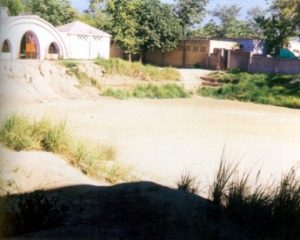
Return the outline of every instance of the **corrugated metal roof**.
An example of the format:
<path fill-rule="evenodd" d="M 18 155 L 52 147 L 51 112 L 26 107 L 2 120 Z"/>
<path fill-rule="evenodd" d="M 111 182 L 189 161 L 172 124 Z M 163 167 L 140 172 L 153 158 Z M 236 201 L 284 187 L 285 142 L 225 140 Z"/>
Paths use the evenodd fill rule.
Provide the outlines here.
<path fill-rule="evenodd" d="M 72 34 L 81 35 L 90 35 L 106 37 L 110 37 L 110 35 L 109 34 L 105 32 L 95 28 L 91 26 L 80 21 L 74 21 L 74 22 L 57 27 L 57 30 L 61 32 L 64 32 Z"/>

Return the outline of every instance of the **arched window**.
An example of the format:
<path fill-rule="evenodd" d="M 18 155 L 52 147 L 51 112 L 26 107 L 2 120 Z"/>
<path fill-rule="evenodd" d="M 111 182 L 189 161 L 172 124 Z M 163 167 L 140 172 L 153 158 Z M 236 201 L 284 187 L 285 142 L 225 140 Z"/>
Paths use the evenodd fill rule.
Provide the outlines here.
<path fill-rule="evenodd" d="M 23 35 L 20 45 L 20 58 L 25 59 L 35 59 L 39 58 L 39 44 L 37 36 L 32 32 L 30 30 Z"/>
<path fill-rule="evenodd" d="M 59 50 L 58 45 L 54 42 L 52 42 L 49 47 L 48 52 L 50 54 L 59 54 Z"/>
<path fill-rule="evenodd" d="M 3 42 L 2 49 L 2 53 L 10 53 L 11 52 L 10 45 L 8 40 L 6 40 Z"/>

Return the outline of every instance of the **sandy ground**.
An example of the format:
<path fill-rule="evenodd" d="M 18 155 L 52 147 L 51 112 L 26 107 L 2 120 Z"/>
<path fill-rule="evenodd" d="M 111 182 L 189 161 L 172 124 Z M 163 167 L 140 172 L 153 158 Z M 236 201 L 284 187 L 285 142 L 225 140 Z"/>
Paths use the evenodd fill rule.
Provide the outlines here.
<path fill-rule="evenodd" d="M 291 109 L 248 103 L 243 103 L 198 97 L 187 99 L 165 100 L 120 100 L 98 97 L 82 98 L 77 92 L 71 97 L 46 97 L 41 100 L 41 94 L 38 98 L 30 97 L 14 84 L 10 89 L 10 94 L 1 94 L 1 113 L 0 120 L 11 113 L 24 113 L 37 118 L 47 116 L 57 119 L 67 119 L 68 125 L 73 134 L 93 141 L 97 141 L 113 145 L 117 150 L 119 160 L 134 167 L 134 170 L 142 180 L 150 180 L 173 187 L 183 173 L 190 173 L 198 178 L 204 191 L 216 172 L 223 150 L 226 159 L 231 161 L 240 162 L 241 169 L 249 170 L 262 169 L 262 181 L 267 181 L 271 175 L 277 179 L 281 176 L 283 171 L 300 162 L 300 111 Z M 49 165 L 40 163 L 36 168 L 46 169 Z M 0 158 L 5 159 L 5 154 L 1 153 Z M 52 84 L 46 85 L 49 92 Z M 33 83 L 23 83 L 23 87 Z M 56 181 L 55 176 L 52 182 Z M 35 181 L 39 181 L 38 177 Z"/>

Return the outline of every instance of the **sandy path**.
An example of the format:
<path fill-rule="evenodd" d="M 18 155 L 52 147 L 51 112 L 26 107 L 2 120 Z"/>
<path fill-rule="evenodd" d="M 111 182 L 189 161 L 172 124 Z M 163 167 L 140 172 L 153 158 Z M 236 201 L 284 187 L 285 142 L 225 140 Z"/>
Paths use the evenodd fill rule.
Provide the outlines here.
<path fill-rule="evenodd" d="M 300 161 L 300 111 L 256 104 L 217 100 L 199 97 L 189 99 L 177 100 L 118 100 L 103 98 L 94 101 L 86 100 L 54 100 L 49 102 L 21 105 L 20 111 L 37 117 L 46 115 L 60 119 L 67 119 L 68 123 L 74 134 L 93 140 L 111 144 L 117 148 L 119 159 L 134 166 L 136 171 L 140 173 L 143 180 L 154 180 L 167 185 L 173 185 L 180 177 L 183 172 L 190 172 L 198 176 L 203 185 L 210 181 L 217 167 L 224 145 L 227 159 L 235 161 L 241 161 L 242 168 L 263 168 L 263 179 L 268 179 L 271 174 L 277 177 L 281 176 L 283 171 Z M 15 112 L 19 107 L 11 107 L 7 112 Z"/>

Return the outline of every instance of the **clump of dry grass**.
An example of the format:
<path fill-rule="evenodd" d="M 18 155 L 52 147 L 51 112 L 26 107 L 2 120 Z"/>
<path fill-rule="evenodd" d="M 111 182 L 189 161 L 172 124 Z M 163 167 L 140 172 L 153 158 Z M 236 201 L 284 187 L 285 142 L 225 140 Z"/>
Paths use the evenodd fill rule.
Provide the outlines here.
<path fill-rule="evenodd" d="M 199 189 L 198 190 L 198 186 L 196 182 L 196 178 L 192 176 L 188 173 L 186 173 L 182 175 L 180 181 L 177 182 L 177 189 L 183 191 L 195 194 L 197 194 Z"/>
<path fill-rule="evenodd" d="M 116 151 L 112 146 L 108 146 L 101 144 L 95 145 L 79 140 L 74 139 L 68 129 L 67 129 L 65 121 L 58 122 L 54 122 L 49 119 L 44 118 L 39 121 L 31 121 L 28 117 L 20 115 L 13 115 L 7 119 L 0 130 L 0 141 L 8 147 L 17 151 L 26 150 L 41 150 L 55 153 L 61 155 L 77 167 L 84 173 L 95 178 L 108 180 L 114 183 L 125 179 L 129 175 L 127 169 L 121 165 L 115 170 L 109 169 L 110 162 L 116 160 Z"/>

